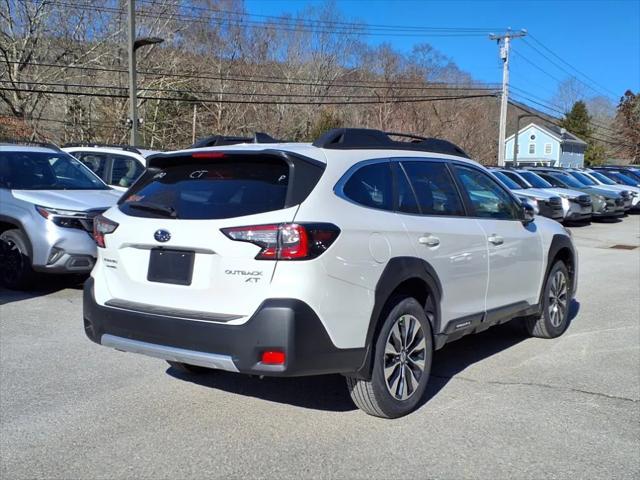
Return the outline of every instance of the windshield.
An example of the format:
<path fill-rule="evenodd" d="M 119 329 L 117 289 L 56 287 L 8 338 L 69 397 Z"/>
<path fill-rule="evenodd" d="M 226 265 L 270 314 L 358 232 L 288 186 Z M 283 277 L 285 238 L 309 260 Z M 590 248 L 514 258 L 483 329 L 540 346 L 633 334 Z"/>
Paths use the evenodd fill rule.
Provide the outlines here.
<path fill-rule="evenodd" d="M 618 172 L 612 172 L 612 175 L 621 182 L 626 185 L 633 186 L 637 186 L 638 182 L 626 175 Z"/>
<path fill-rule="evenodd" d="M 579 181 L 585 185 L 593 186 L 598 184 L 593 180 L 587 176 L 580 172 L 570 172 L 571 176 L 572 175 Z"/>
<path fill-rule="evenodd" d="M 590 175 L 598 180 L 604 184 L 609 185 L 615 185 L 616 183 L 612 180 L 599 172 L 590 172 Z"/>
<path fill-rule="evenodd" d="M 570 187 L 580 189 L 586 186 L 570 175 L 562 173 L 552 173 L 552 176 L 558 179 Z"/>
<path fill-rule="evenodd" d="M 526 172 L 518 172 L 519 175 L 523 177 L 526 181 L 536 188 L 552 188 L 552 185 L 542 178 L 536 174 L 532 172 Z"/>
<path fill-rule="evenodd" d="M 77 160 L 64 152 L 49 152 L 13 151 L 13 152 L 0 152 L 0 188 L 5 188 L 19 190 L 106 190 L 110 188 Z"/>
<path fill-rule="evenodd" d="M 496 177 L 506 186 L 510 189 L 513 190 L 522 189 L 520 186 L 503 173 L 499 171 L 492 170 L 491 173 Z"/>

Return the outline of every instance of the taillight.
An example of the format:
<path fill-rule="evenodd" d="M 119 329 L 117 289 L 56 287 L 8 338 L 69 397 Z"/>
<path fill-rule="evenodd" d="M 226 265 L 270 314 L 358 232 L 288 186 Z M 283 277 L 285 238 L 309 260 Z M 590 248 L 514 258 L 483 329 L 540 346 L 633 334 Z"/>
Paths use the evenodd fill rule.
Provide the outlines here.
<path fill-rule="evenodd" d="M 226 228 L 221 230 L 227 237 L 233 240 L 247 242 L 260 246 L 261 250 L 255 258 L 261 260 L 304 260 L 316 258 L 327 250 L 336 239 L 340 232 L 339 228 L 333 224 L 323 223 L 304 224 L 285 223 L 279 224 L 260 225 Z"/>
<path fill-rule="evenodd" d="M 101 215 L 99 215 L 94 219 L 93 228 L 93 235 L 98 247 L 105 248 L 105 240 L 104 236 L 114 232 L 119 224 Z"/>

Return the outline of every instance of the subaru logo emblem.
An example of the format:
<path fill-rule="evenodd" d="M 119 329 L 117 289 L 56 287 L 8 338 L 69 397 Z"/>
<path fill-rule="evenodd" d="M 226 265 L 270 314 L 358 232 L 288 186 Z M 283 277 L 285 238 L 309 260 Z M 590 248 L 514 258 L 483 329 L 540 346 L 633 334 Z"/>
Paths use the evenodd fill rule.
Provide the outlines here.
<path fill-rule="evenodd" d="M 166 230 L 160 229 L 155 232 L 154 235 L 155 240 L 159 242 L 166 242 L 170 240 L 171 236 L 170 232 Z"/>

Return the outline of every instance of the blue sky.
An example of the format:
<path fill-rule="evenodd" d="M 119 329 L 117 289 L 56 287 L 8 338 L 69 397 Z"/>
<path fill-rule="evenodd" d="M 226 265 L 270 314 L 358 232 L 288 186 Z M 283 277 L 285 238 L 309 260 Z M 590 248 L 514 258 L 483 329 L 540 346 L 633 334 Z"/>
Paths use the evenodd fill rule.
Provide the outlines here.
<path fill-rule="evenodd" d="M 640 0 L 543 0 L 485 1 L 475 0 L 336 0 L 339 11 L 350 20 L 358 20 L 370 24 L 441 27 L 497 27 L 528 30 L 532 36 L 525 42 L 513 40 L 515 54 L 511 58 L 511 79 L 514 86 L 538 98 L 549 101 L 557 90 L 558 82 L 571 76 L 529 46 L 534 45 L 556 63 L 575 75 L 572 69 L 531 40 L 536 39 L 597 84 L 576 75 L 594 88 L 583 87 L 588 96 L 605 95 L 615 102 L 627 89 L 640 91 Z M 495 83 L 501 82 L 501 67 L 495 43 L 483 37 L 439 38 L 388 37 L 372 36 L 367 39 L 372 44 L 386 41 L 401 51 L 409 51 L 414 43 L 427 42 L 454 60 L 460 68 L 470 73 L 478 80 Z M 324 0 L 245 0 L 248 13 L 274 15 L 293 13 L 311 3 L 322 4 Z"/>

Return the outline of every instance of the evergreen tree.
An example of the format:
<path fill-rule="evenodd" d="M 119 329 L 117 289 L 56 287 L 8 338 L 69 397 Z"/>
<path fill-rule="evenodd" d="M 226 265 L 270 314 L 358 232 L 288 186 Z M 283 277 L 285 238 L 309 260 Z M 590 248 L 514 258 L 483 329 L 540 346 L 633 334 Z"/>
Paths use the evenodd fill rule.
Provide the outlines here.
<path fill-rule="evenodd" d="M 631 90 L 626 91 L 619 104 L 615 122 L 616 128 L 618 129 L 621 146 L 621 155 L 627 158 L 631 159 L 632 163 L 640 163 L 640 94 L 634 94 Z"/>
<path fill-rule="evenodd" d="M 591 117 L 588 112 L 585 102 L 581 101 L 577 101 L 561 121 L 559 125 L 568 131 L 587 143 L 587 148 L 585 152 L 585 165 L 595 165 L 602 164 L 606 158 L 606 151 L 603 145 L 599 144 L 593 137 L 594 132 L 591 122 Z"/>

